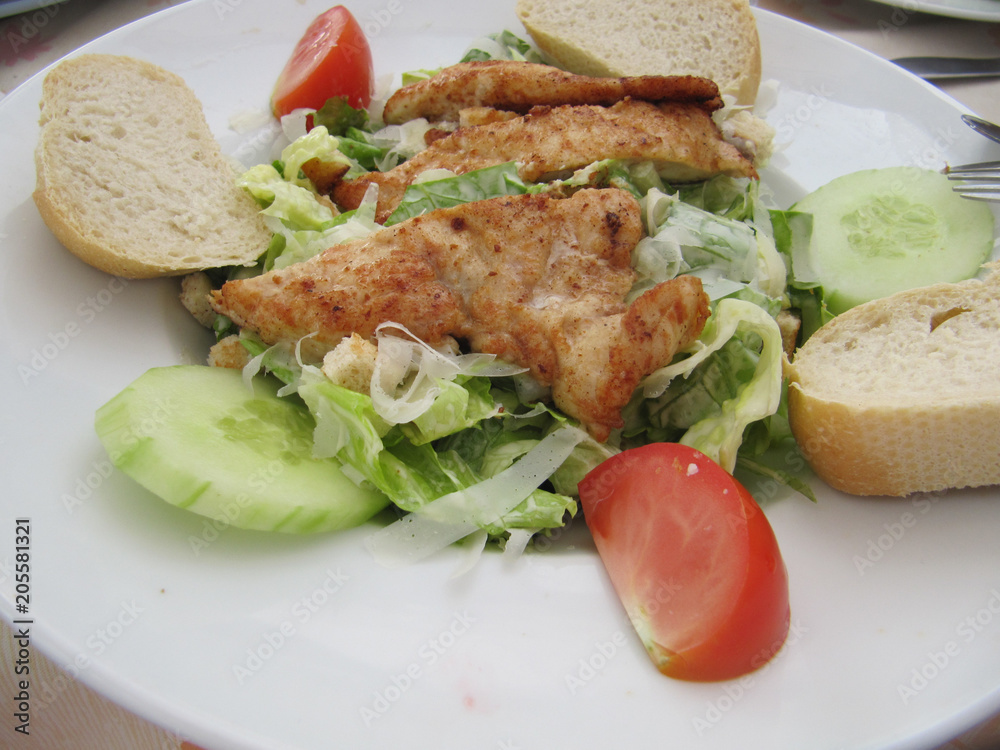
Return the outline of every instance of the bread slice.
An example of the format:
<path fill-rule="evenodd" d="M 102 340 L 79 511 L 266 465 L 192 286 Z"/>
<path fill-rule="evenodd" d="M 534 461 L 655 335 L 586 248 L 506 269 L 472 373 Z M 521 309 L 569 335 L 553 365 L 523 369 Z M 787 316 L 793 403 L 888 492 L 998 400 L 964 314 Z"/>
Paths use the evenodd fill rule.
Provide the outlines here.
<path fill-rule="evenodd" d="M 594 76 L 697 75 L 714 80 L 723 94 L 732 94 L 740 105 L 753 105 L 761 79 L 760 41 L 755 19 L 748 0 L 611 0 L 604 2 L 589 0 L 517 0 L 516 13 L 539 49 L 556 65 L 574 73 Z"/>
<path fill-rule="evenodd" d="M 900 496 L 920 492 L 1000 484 L 1000 264 L 993 264 L 987 279 L 945 283 L 906 291 L 850 309 L 821 328 L 800 348 L 786 368 L 789 384 L 789 420 L 798 445 L 816 474 L 834 488 L 853 494 Z"/>
<path fill-rule="evenodd" d="M 208 127 L 200 102 L 180 77 L 150 63 L 123 56 L 86 54 L 58 64 L 44 79 L 41 106 L 41 130 L 35 154 L 37 181 L 34 199 L 43 220 L 63 245 L 90 265 L 119 276 L 141 278 L 181 274 L 197 269 L 251 263 L 265 251 L 271 237 L 252 198 L 236 184 L 237 176 Z"/>

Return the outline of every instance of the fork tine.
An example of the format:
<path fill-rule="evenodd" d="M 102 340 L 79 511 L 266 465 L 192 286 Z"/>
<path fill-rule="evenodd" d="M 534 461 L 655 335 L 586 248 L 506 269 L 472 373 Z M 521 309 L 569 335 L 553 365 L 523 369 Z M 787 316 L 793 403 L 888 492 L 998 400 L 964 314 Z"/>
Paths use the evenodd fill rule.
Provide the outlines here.
<path fill-rule="evenodd" d="M 987 201 L 1000 201 L 1000 160 L 947 167 L 944 171 L 948 179 L 960 183 L 953 186 L 953 191 L 961 197 L 974 200 Z"/>
<path fill-rule="evenodd" d="M 981 201 L 986 202 L 1000 202 L 1000 195 L 996 194 L 984 195 L 975 194 L 957 193 L 964 199 Z"/>
<path fill-rule="evenodd" d="M 954 181 L 960 181 L 973 183 L 982 182 L 995 182 L 1000 183 L 1000 170 L 986 172 L 965 172 L 948 174 L 948 179 Z"/>
<path fill-rule="evenodd" d="M 984 201 L 1000 201 L 1000 183 L 994 183 L 992 184 L 958 185 L 953 187 L 953 191 L 961 197 L 969 199 Z"/>
<path fill-rule="evenodd" d="M 982 172 L 987 171 L 1000 170 L 1000 161 L 991 161 L 987 162 L 973 163 L 962 165 L 946 167 L 945 172 L 949 175 L 961 172 Z"/>

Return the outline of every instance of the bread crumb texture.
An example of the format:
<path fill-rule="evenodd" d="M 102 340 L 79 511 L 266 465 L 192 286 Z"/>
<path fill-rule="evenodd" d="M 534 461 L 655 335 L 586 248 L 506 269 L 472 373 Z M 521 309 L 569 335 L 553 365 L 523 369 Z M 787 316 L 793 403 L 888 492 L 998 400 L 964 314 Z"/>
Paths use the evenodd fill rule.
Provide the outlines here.
<path fill-rule="evenodd" d="M 897 495 L 1000 483 L 1000 273 L 995 267 L 987 279 L 935 285 L 903 292 L 853 308 L 822 328 L 799 349 L 785 370 L 789 380 L 789 417 L 798 445 L 817 475 L 833 487 L 858 495 Z"/>
<path fill-rule="evenodd" d="M 697 75 L 714 80 L 722 92 L 733 95 L 740 104 L 752 104 L 756 97 L 761 75 L 760 42 L 754 16 L 747 0 L 622 0 L 611 6 L 586 0 L 519 0 L 516 7 L 518 16 L 541 51 L 555 64 L 575 73 L 594 76 Z"/>
<path fill-rule="evenodd" d="M 41 108 L 41 131 L 36 153 L 37 185 L 35 199 L 43 218 L 62 243 L 85 261 L 111 273 L 132 277 L 178 274 L 197 269 L 250 263 L 263 252 L 270 238 L 253 200 L 236 184 L 237 175 L 223 155 L 206 122 L 200 102 L 180 77 L 152 64 L 124 56 L 83 55 L 60 64 L 45 78 Z"/>

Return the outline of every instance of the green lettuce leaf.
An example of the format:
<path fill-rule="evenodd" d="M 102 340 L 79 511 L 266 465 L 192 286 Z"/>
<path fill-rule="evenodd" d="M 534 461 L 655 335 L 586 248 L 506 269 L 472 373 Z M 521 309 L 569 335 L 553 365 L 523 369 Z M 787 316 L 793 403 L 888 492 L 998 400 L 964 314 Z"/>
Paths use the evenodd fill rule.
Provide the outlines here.
<path fill-rule="evenodd" d="M 642 398 L 650 401 L 639 410 L 634 407 L 628 413 L 633 434 L 641 432 L 650 424 L 660 429 L 671 424 L 688 427 L 678 440 L 703 452 L 729 471 L 733 471 L 745 429 L 751 423 L 768 417 L 778 411 L 782 394 L 782 343 L 780 330 L 774 318 L 756 304 L 742 300 L 730 298 L 719 301 L 698 340 L 686 356 L 651 374 L 642 385 Z M 670 388 L 678 377 L 698 379 L 689 386 L 680 380 L 672 393 Z"/>
<path fill-rule="evenodd" d="M 471 427 L 461 427 L 470 420 L 465 413 L 449 424 L 442 417 L 448 413 L 454 389 L 442 388 L 440 399 L 443 409 L 430 409 L 421 416 L 438 415 L 440 431 L 449 433 L 447 442 L 436 444 L 426 440 L 425 431 L 419 431 L 419 441 L 411 440 L 413 422 L 390 427 L 377 415 L 370 398 L 324 380 L 317 380 L 299 386 L 298 391 L 316 420 L 315 446 L 317 456 L 335 456 L 350 468 L 344 472 L 357 481 L 366 481 L 386 494 L 393 503 L 403 511 L 412 512 L 441 497 L 469 489 L 513 466 L 514 462 L 541 441 L 537 438 L 520 442 L 515 451 L 503 450 L 513 444 L 513 440 L 491 441 L 490 449 L 480 453 L 465 446 L 484 447 L 481 437 L 484 432 L 497 432 L 490 419 Z M 538 530 L 563 526 L 567 515 L 575 513 L 577 504 L 573 498 L 538 488 L 499 518 L 492 519 L 480 527 L 492 536 L 499 536 L 512 529 Z M 482 408 L 480 413 L 495 414 L 495 409 Z M 456 389 L 467 388 L 470 380 L 465 385 L 453 384 Z M 472 378 L 471 382 L 489 380 L 485 378 Z"/>
<path fill-rule="evenodd" d="M 655 188 L 649 190 L 642 202 L 647 234 L 638 244 L 633 253 L 633 263 L 639 278 L 629 297 L 634 298 L 650 287 L 681 274 L 699 276 L 711 301 L 730 296 L 745 286 L 760 296 L 779 300 L 784 291 L 787 273 L 784 260 L 773 242 L 770 214 L 760 205 L 753 183 L 730 179 L 712 180 L 715 190 L 710 192 L 707 183 L 693 197 L 699 199 L 692 203 L 682 200 L 680 193 L 670 194 Z M 699 203 L 713 206 L 719 213 L 700 207 Z M 772 306 L 761 299 L 766 307 Z"/>
<path fill-rule="evenodd" d="M 799 344 L 803 343 L 819 328 L 835 316 L 826 306 L 823 289 L 809 261 L 809 248 L 812 231 L 812 214 L 795 211 L 781 211 L 773 210 L 771 215 L 776 247 L 787 260 L 790 271 L 787 291 L 791 307 L 799 311 L 801 320 Z"/>
<path fill-rule="evenodd" d="M 339 96 L 328 99 L 321 108 L 313 114 L 313 127 L 324 127 L 331 135 L 339 137 L 346 135 L 352 132 L 356 133 L 364 129 L 370 120 L 367 110 L 352 107 L 348 102 L 347 97 Z"/>
<path fill-rule="evenodd" d="M 491 60 L 512 60 L 542 63 L 543 59 L 540 53 L 532 44 L 507 29 L 498 33 L 487 35 L 473 41 L 462 58 L 460 62 Z"/>
<path fill-rule="evenodd" d="M 458 175 L 453 175 L 438 179 L 418 182 L 407 187 L 399 205 L 387 219 L 385 225 L 391 225 L 438 208 L 449 207 L 500 196 L 520 194 L 527 192 L 527 187 L 518 174 L 515 162 L 510 162 Z"/>
<path fill-rule="evenodd" d="M 321 129 L 315 128 L 310 133 L 289 145 L 282 154 L 284 165 L 283 173 L 270 163 L 253 166 L 241 176 L 239 182 L 261 205 L 261 213 L 267 226 L 277 237 L 270 245 L 261 270 L 266 271 L 306 260 L 333 245 L 367 236 L 381 227 L 375 221 L 375 197 L 366 195 L 358 209 L 336 215 L 328 204 L 320 200 L 308 179 L 299 173 L 301 165 L 319 153 L 329 158 L 334 139 L 322 131 L 312 138 L 312 133 Z"/>

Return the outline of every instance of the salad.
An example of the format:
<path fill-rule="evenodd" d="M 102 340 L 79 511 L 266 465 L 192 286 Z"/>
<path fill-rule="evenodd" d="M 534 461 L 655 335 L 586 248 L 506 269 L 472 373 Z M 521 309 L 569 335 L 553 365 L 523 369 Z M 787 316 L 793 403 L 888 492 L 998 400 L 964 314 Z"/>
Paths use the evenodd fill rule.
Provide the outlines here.
<path fill-rule="evenodd" d="M 663 183 L 650 163 L 630 164 L 605 159 L 563 180 L 534 184 L 519 179 L 514 162 L 459 175 L 437 174 L 410 187 L 387 226 L 434 209 L 498 196 L 571 190 L 591 186 L 615 186 L 639 199 L 647 234 L 632 253 L 637 279 L 629 298 L 658 283 L 683 273 L 700 276 L 714 310 L 696 345 L 646 380 L 624 412 L 625 427 L 604 444 L 595 441 L 544 400 L 545 392 L 518 368 L 482 354 L 433 349 L 390 321 L 380 327 L 368 394 L 333 383 L 330 371 L 364 362 L 366 354 L 347 350 L 321 365 L 304 361 L 295 347 L 266 345 L 219 314 L 211 321 L 219 341 L 235 336 L 252 357 L 244 372 L 246 379 L 265 372 L 281 381 L 280 397 L 298 394 L 316 425 L 312 449 L 317 457 L 334 458 L 358 485 L 375 487 L 403 511 L 410 512 L 448 494 L 468 492 L 489 479 L 492 497 L 507 496 L 491 519 L 478 526 L 489 539 L 523 546 L 531 535 L 562 526 L 576 510 L 577 484 L 590 469 L 621 450 L 651 442 L 684 442 L 707 454 L 731 472 L 739 461 L 747 467 L 774 440 L 788 436 L 780 411 L 782 339 L 776 316 L 789 305 L 786 268 L 789 232 L 776 233 L 758 181 L 720 176 L 679 190 Z M 239 180 L 257 200 L 275 239 L 255 268 L 207 269 L 212 284 L 286 267 L 314 256 L 331 245 L 367 236 L 378 230 L 373 194 L 356 210 L 339 212 L 302 171 L 307 162 L 349 163 L 349 175 L 390 168 L 420 149 L 429 124 L 423 119 L 388 128 L 344 98 L 332 98 L 319 110 L 299 110 L 285 117 L 284 130 L 292 136 L 273 163 L 254 165 Z M 528 44 L 506 31 L 470 50 L 465 60 L 501 55 L 516 60 L 532 54 Z M 551 466 L 542 477 L 531 472 L 532 492 L 521 498 L 527 456 Z M 430 74 L 422 70 L 403 79 Z"/>
<path fill-rule="evenodd" d="M 514 555 L 536 538 L 566 524 L 577 513 L 581 482 L 605 462 L 635 448 L 666 443 L 691 447 L 731 474 L 738 467 L 770 476 L 811 497 L 807 484 L 766 462 L 768 448 L 790 439 L 782 389 L 783 323 L 791 309 L 798 311 L 800 341 L 831 317 L 823 292 L 828 279 L 811 264 L 813 213 L 773 208 L 760 182 L 720 176 L 696 185 L 667 185 L 652 164 L 603 160 L 560 180 L 536 184 L 521 180 L 513 162 L 461 175 L 434 174 L 410 187 L 387 225 L 436 209 L 494 197 L 611 186 L 630 192 L 640 202 L 646 234 L 632 254 L 637 280 L 631 295 L 683 273 L 700 277 L 711 302 L 711 316 L 697 342 L 647 378 L 624 411 L 625 427 L 601 444 L 548 403 L 545 392 L 520 369 L 486 355 L 431 347 L 391 321 L 380 327 L 376 343 L 349 340 L 322 363 L 305 361 L 298 347 L 268 346 L 221 315 L 210 321 L 221 345 L 237 345 L 250 356 L 239 375 L 217 369 L 211 384 L 200 374 L 151 371 L 98 411 L 97 430 L 118 466 L 169 501 L 246 528 L 300 532 L 330 530 L 359 524 L 390 505 L 401 517 L 370 536 L 370 548 L 386 565 L 416 560 L 460 540 L 480 550 L 491 540 Z M 416 154 L 430 125 L 422 120 L 385 128 L 363 91 L 354 98 L 335 96 L 316 108 L 294 108 L 283 118 L 288 140 L 273 163 L 251 167 L 240 182 L 257 199 L 275 239 L 254 268 L 207 269 L 201 279 L 211 286 L 304 261 L 334 244 L 366 237 L 377 230 L 374 194 L 353 211 L 340 212 L 306 174 L 306 164 L 340 164 L 349 176 L 387 169 Z M 531 45 L 505 31 L 472 46 L 464 59 L 534 59 Z M 154 450 L 134 426 L 150 420 L 150 404 L 191 393 Z M 220 431 L 228 440 L 224 460 L 199 460 L 199 454 Z M 360 389 L 344 386 L 343 372 L 365 372 Z M 256 414 L 245 415 L 245 386 L 254 388 Z M 418 71 L 404 75 L 404 82 L 434 73 Z M 253 493 L 238 491 L 252 480 Z"/>

